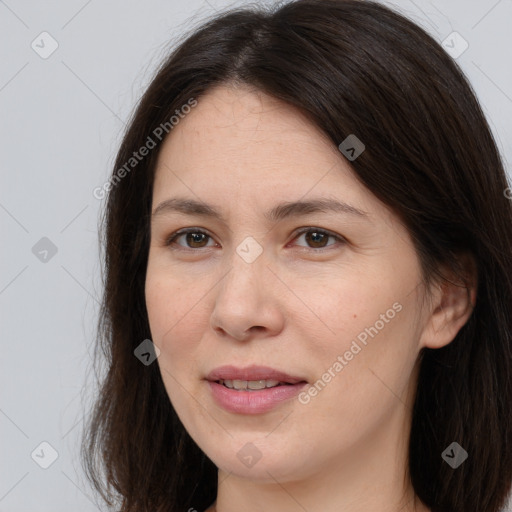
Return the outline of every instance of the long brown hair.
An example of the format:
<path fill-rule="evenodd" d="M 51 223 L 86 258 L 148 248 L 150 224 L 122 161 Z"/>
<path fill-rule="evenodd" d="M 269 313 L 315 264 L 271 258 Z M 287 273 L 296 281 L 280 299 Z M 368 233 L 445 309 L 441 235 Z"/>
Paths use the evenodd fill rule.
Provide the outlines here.
<path fill-rule="evenodd" d="M 475 258 L 479 277 L 477 300 L 471 317 L 448 346 L 435 350 L 423 348 L 410 436 L 408 468 L 416 494 L 435 512 L 499 512 L 510 490 L 512 475 L 512 203 L 503 195 L 508 183 L 496 144 L 474 92 L 458 66 L 424 30 L 389 8 L 369 0 L 298 0 L 270 9 L 259 7 L 244 8 L 217 15 L 187 37 L 162 64 L 141 100 L 125 133 L 114 167 L 102 225 L 105 270 L 103 303 L 98 328 L 97 356 L 108 364 L 83 442 L 83 468 L 102 497 L 125 512 L 205 510 L 216 498 L 217 469 L 185 431 L 166 393 L 157 363 L 145 367 L 134 355 L 134 348 L 151 336 L 144 297 L 144 287 L 150 237 L 150 214 L 155 165 L 161 141 L 154 132 L 171 118 L 175 111 L 220 83 L 245 83 L 298 108 L 338 146 L 350 134 L 357 134 L 367 150 L 351 164 L 360 182 L 401 217 L 412 236 L 427 283 L 437 276 L 440 263 L 457 269 L 457 255 L 466 251 Z M 440 455 L 455 440 L 470 454 L 463 464 L 453 470 Z M 126 166 L 135 151 L 147 144 L 150 136 L 155 147 L 133 167 Z"/>

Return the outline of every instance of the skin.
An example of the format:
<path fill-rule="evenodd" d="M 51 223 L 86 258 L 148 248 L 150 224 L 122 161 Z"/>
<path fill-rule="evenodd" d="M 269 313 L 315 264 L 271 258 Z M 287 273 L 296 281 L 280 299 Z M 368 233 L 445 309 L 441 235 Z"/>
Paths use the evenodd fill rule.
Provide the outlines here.
<path fill-rule="evenodd" d="M 433 286 L 427 297 L 419 261 L 407 230 L 395 215 L 357 180 L 348 162 L 322 132 L 292 107 L 244 86 L 221 85 L 209 91 L 167 137 L 160 151 L 153 190 L 153 212 L 162 201 L 179 196 L 214 204 L 227 221 L 170 212 L 153 215 L 146 283 L 146 300 L 153 342 L 161 351 L 158 362 L 167 393 L 186 430 L 219 469 L 218 499 L 208 510 L 221 512 L 278 510 L 282 512 L 429 511 L 415 496 L 407 474 L 407 447 L 411 408 L 416 384 L 418 354 L 422 347 L 438 348 L 450 343 L 469 318 L 477 291 L 447 284 Z M 205 376 L 216 367 L 227 364 L 241 367 L 253 364 L 271 366 L 315 384 L 364 329 L 374 325 L 397 302 L 402 308 L 318 394 L 305 404 L 294 398 L 263 414 L 246 415 L 227 412 L 214 403 Z M 335 212 L 314 213 L 270 223 L 262 214 L 278 203 L 315 197 L 337 198 L 367 213 L 367 218 Z M 235 250 L 250 235 L 264 250 L 254 262 L 248 264 Z M 248 442 L 261 451 L 261 459 L 250 468 L 241 463 L 236 453 Z M 199 227 L 211 237 L 190 239 L 185 234 L 166 247 L 165 241 L 175 230 Z M 310 234 L 295 235 L 302 226 L 328 230 L 345 238 L 343 243 L 331 237 L 312 239 Z"/>

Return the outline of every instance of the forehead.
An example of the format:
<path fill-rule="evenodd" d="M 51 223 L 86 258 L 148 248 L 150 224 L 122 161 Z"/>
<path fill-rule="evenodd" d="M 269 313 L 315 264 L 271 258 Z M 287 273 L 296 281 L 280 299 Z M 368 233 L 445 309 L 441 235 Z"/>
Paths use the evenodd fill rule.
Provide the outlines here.
<path fill-rule="evenodd" d="M 188 150 L 192 145 L 196 150 L 185 155 L 190 159 L 207 154 L 212 155 L 215 149 L 215 160 L 222 160 L 223 155 L 227 159 L 233 160 L 237 156 L 258 156 L 265 159 L 282 155 L 283 151 L 292 147 L 301 154 L 312 156 L 312 152 L 316 152 L 320 155 L 335 149 L 326 135 L 297 109 L 262 92 L 245 87 L 218 86 L 199 98 L 197 106 L 176 125 L 164 142 L 164 152 L 166 147 L 186 146 Z M 225 148 L 225 156 L 217 150 Z M 294 158 L 289 153 L 288 158 Z"/>
<path fill-rule="evenodd" d="M 309 195 L 336 198 L 364 211 L 387 215 L 388 211 L 358 180 L 348 162 L 325 134 L 298 110 L 261 92 L 244 87 L 218 86 L 199 98 L 197 106 L 180 120 L 162 144 L 158 158 L 153 195 L 154 205 L 172 195 L 187 196 L 196 200 L 219 204 L 236 201 L 264 205 L 265 210 L 284 199 L 291 201 L 307 199 Z"/>
<path fill-rule="evenodd" d="M 325 174 L 334 163 L 342 163 L 339 155 L 323 133 L 296 109 L 265 94 L 245 87 L 236 88 L 224 86 L 218 86 L 199 98 L 197 106 L 181 119 L 166 138 L 161 147 L 156 171 L 166 166 L 192 174 L 198 172 L 205 179 L 222 174 L 227 182 L 229 176 L 245 174 L 246 179 L 257 178 L 264 173 L 267 178 L 288 180 L 291 176 L 298 178 Z"/>

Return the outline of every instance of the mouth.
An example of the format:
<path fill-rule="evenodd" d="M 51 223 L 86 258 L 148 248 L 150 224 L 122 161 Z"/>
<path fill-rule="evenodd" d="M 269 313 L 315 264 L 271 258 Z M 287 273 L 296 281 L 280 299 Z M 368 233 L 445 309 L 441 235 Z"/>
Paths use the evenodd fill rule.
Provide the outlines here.
<path fill-rule="evenodd" d="M 239 391 L 256 391 L 264 389 L 273 388 L 280 386 L 289 386 L 294 385 L 288 382 L 282 382 L 275 380 L 271 379 L 255 380 L 221 380 L 223 379 L 214 382 L 224 386 L 229 389 L 233 389 Z"/>
<path fill-rule="evenodd" d="M 217 405 L 230 412 L 240 414 L 257 414 L 266 412 L 295 397 L 306 384 L 307 380 L 299 376 L 293 376 L 276 369 L 260 366 L 253 366 L 245 368 L 237 368 L 233 366 L 223 366 L 212 371 L 206 378 L 210 388 L 213 398 Z"/>
<path fill-rule="evenodd" d="M 278 385 L 293 385 L 307 380 L 300 376 L 294 376 L 279 370 L 270 367 L 253 365 L 245 368 L 239 368 L 234 366 L 226 365 L 215 369 L 209 373 L 205 380 L 212 382 L 216 382 L 230 388 L 259 390 L 268 387 L 274 387 Z"/>

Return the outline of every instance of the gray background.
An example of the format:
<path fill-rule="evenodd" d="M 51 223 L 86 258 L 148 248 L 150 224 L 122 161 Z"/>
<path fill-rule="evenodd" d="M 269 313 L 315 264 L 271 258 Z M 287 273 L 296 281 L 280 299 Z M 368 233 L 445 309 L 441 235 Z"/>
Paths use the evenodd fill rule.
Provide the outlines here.
<path fill-rule="evenodd" d="M 0 131 L 1 157 L 0 220 L 3 252 L 0 277 L 0 305 L 2 332 L 0 380 L 0 512 L 93 511 L 97 510 L 78 461 L 78 445 L 82 429 L 82 416 L 95 392 L 91 373 L 91 357 L 101 288 L 97 225 L 102 202 L 93 196 L 93 189 L 107 181 L 125 122 L 169 44 L 204 18 L 235 3 L 218 0 L 181 2 L 158 0 L 141 2 L 82 0 L 44 2 L 0 0 Z M 512 68 L 510 64 L 512 0 L 454 0 L 447 1 L 403 0 L 387 2 L 428 30 L 440 42 L 457 30 L 470 46 L 457 60 L 471 81 L 488 118 L 509 172 L 512 159 Z M 51 40 L 39 35 L 46 30 L 59 46 L 46 60 L 30 46 L 34 40 L 39 52 L 51 50 Z M 51 450 L 38 446 L 45 441 L 58 452 L 58 459 L 45 470 L 36 463 L 51 463 Z M 44 253 L 46 241 L 33 248 L 45 236 L 57 249 L 56 254 Z"/>

